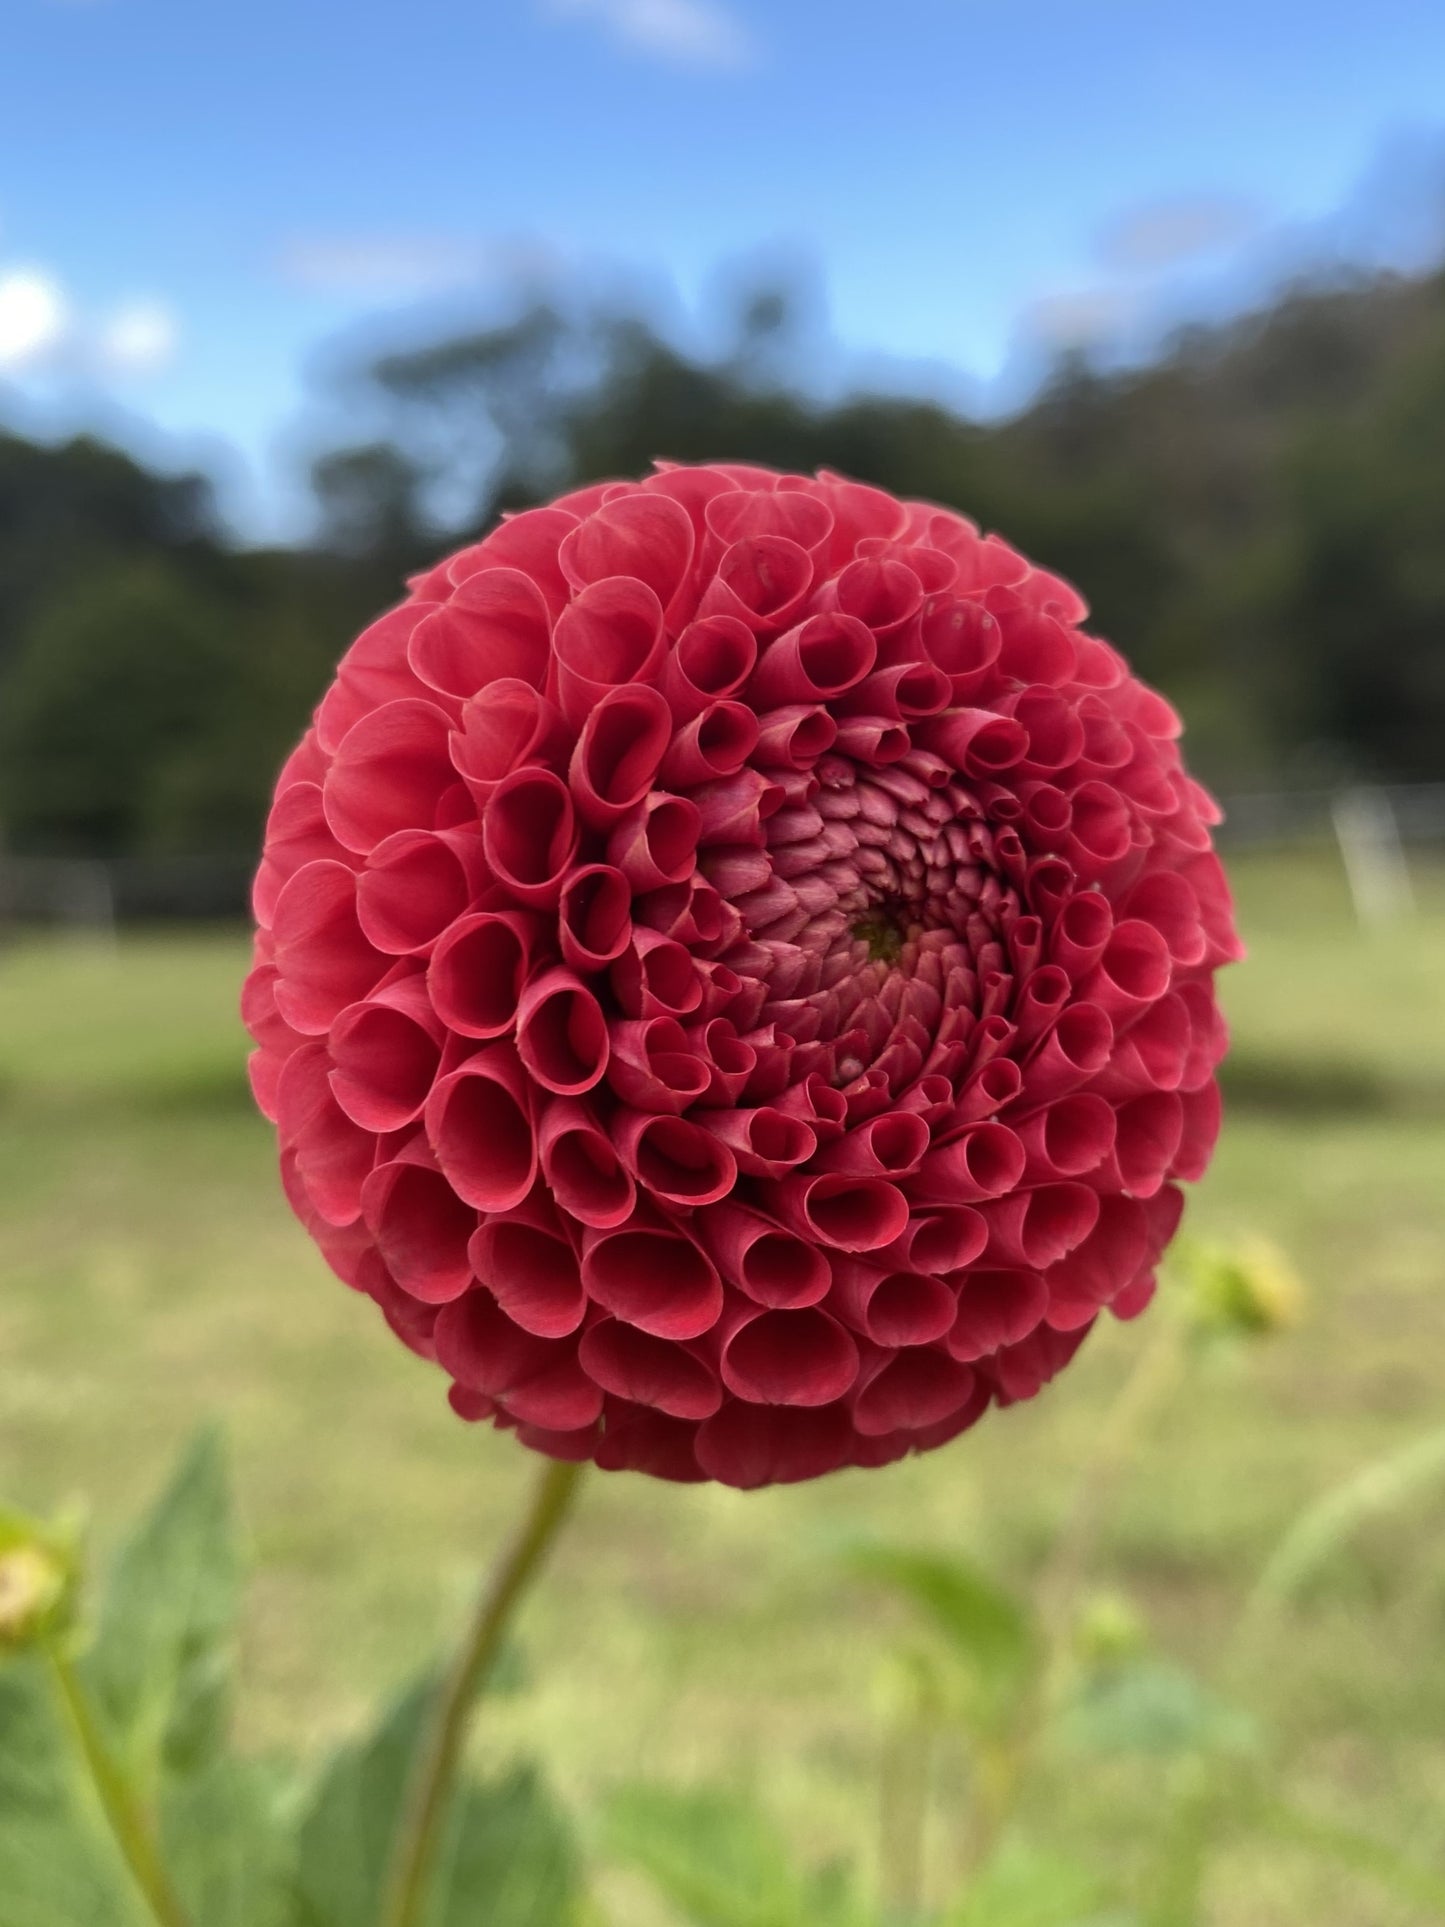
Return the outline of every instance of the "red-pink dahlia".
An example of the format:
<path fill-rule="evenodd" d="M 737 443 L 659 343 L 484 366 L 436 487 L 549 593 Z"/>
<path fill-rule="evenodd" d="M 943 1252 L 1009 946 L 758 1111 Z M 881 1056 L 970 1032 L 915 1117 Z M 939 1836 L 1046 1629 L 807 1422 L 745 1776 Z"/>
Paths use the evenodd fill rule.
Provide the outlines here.
<path fill-rule="evenodd" d="M 340 1277 L 375 1300 L 403 1342 L 448 1372 L 453 1406 L 555 1456 L 747 1487 L 887 1461 L 953 1438 L 989 1407 L 1031 1396 L 1067 1362 L 1102 1309 L 1136 1315 L 1220 1122 L 1215 1070 L 1226 1041 L 1211 978 L 1238 950 L 1208 796 L 1181 768 L 1176 713 L 1080 624 L 1087 608 L 1072 588 L 956 514 L 846 481 L 722 463 L 594 486 L 519 515 L 412 581 L 410 597 L 358 637 L 279 780 L 254 893 L 258 950 L 244 998 L 257 1100 L 278 1128 L 288 1198 Z"/>

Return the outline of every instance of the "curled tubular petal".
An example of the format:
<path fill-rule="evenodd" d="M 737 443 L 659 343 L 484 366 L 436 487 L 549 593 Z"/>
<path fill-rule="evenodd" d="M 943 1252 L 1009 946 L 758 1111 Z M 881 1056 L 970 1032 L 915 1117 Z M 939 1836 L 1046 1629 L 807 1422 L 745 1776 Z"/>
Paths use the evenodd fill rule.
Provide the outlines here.
<path fill-rule="evenodd" d="M 830 1291 L 834 1275 L 832 1266 L 816 1245 L 757 1213 L 730 1202 L 722 1202 L 699 1214 L 699 1225 L 708 1248 L 723 1277 L 754 1302 L 770 1308 L 798 1308 L 820 1302 Z"/>
<path fill-rule="evenodd" d="M 658 1338 L 679 1340 L 699 1337 L 715 1325 L 723 1305 L 722 1287 L 715 1267 L 694 1242 L 666 1229 L 641 1227 L 586 1235 L 583 1248 L 582 1278 L 589 1297 L 618 1319 Z"/>
<path fill-rule="evenodd" d="M 581 817 L 595 829 L 617 822 L 641 805 L 673 743 L 672 720 L 666 704 L 657 691 L 646 685 L 630 684 L 609 690 L 588 714 L 569 760 L 569 783 Z"/>
<path fill-rule="evenodd" d="M 608 1317 L 591 1326 L 582 1339 L 579 1356 L 584 1367 L 605 1392 L 677 1419 L 698 1421 L 710 1417 L 722 1404 L 723 1390 L 713 1369 L 692 1350 L 621 1319 Z"/>
<path fill-rule="evenodd" d="M 344 1112 L 358 1127 L 376 1133 L 392 1133 L 416 1122 L 439 1070 L 445 1032 L 431 1005 L 422 978 L 410 976 L 380 989 L 373 997 L 338 1014 L 328 1036 L 331 1088 Z"/>
<path fill-rule="evenodd" d="M 834 1264 L 835 1292 L 831 1300 L 839 1316 L 881 1348 L 894 1349 L 907 1345 L 928 1345 L 944 1337 L 955 1323 L 958 1295 L 943 1279 L 909 1271 L 884 1271 L 854 1260 L 844 1260 Z"/>
<path fill-rule="evenodd" d="M 480 810 L 498 784 L 521 767 L 548 766 L 566 743 L 565 726 L 555 706 L 530 684 L 513 678 L 500 678 L 477 692 L 462 708 L 459 726 L 449 737 L 450 760 Z"/>
<path fill-rule="evenodd" d="M 848 1391 L 857 1376 L 859 1361 L 856 1345 L 841 1325 L 820 1308 L 761 1310 L 738 1326 L 723 1348 L 721 1375 L 730 1392 L 749 1402 L 804 1407 L 828 1405 Z"/>
<path fill-rule="evenodd" d="M 486 886 L 487 876 L 480 836 L 475 830 L 402 830 L 387 838 L 371 852 L 356 884 L 357 921 L 363 934 L 378 951 L 399 955 L 428 953 L 440 935 L 467 911 Z"/>
<path fill-rule="evenodd" d="M 490 872 L 502 889 L 520 904 L 541 907 L 556 904 L 576 850 L 577 834 L 574 806 L 570 791 L 557 774 L 542 768 L 522 768 L 501 781 L 486 802 L 481 821 L 484 852 Z"/>
<path fill-rule="evenodd" d="M 596 1086 L 607 1068 L 610 1048 L 606 1018 L 595 995 L 572 970 L 560 965 L 538 975 L 524 988 L 517 1006 L 517 1052 L 526 1070 L 541 1089 L 561 1096 L 575 1096 Z"/>
<path fill-rule="evenodd" d="M 529 576 L 516 568 L 488 567 L 467 576 L 446 602 L 425 618 L 411 634 L 407 661 L 419 678 L 433 689 L 455 698 L 467 698 L 496 680 L 516 680 L 539 690 L 546 681 L 550 650 L 550 617 L 544 596 Z"/>
<path fill-rule="evenodd" d="M 513 1051 L 498 1044 L 478 1053 L 433 1086 L 425 1110 L 425 1131 L 439 1166 L 461 1199 L 478 1209 L 497 1213 L 516 1207 L 528 1194 L 536 1177 L 538 1156 L 525 1077 Z"/>
<path fill-rule="evenodd" d="M 441 794 L 456 779 L 449 755 L 450 718 L 445 711 L 426 701 L 399 699 L 359 718 L 341 741 L 321 789 L 327 822 L 340 843 L 348 849 L 365 855 L 387 836 L 406 828 L 431 827 Z"/>
<path fill-rule="evenodd" d="M 501 1036 L 515 1027 L 519 1003 L 542 934 L 538 920 L 524 910 L 483 911 L 459 919 L 447 929 L 433 951 L 426 976 L 430 1000 L 439 1019 L 454 1036 L 483 1039 Z"/>
<path fill-rule="evenodd" d="M 970 1367 L 928 1345 L 896 1350 L 877 1375 L 859 1392 L 853 1408 L 854 1423 L 865 1436 L 879 1436 L 901 1430 L 917 1431 L 938 1423 L 965 1405 L 973 1393 L 976 1379 Z"/>
<path fill-rule="evenodd" d="M 545 1180 L 558 1206 L 580 1226 L 605 1230 L 620 1225 L 633 1215 L 637 1188 L 610 1141 L 589 1109 L 573 1100 L 557 1099 L 545 1105 L 538 1130 L 538 1152 Z"/>
<path fill-rule="evenodd" d="M 414 1143 L 391 1161 L 377 1165 L 362 1190 L 363 1216 L 375 1240 L 375 1249 L 390 1276 L 405 1293 L 426 1303 L 446 1303 L 460 1296 L 473 1283 L 468 1244 L 477 1222 L 476 1211 L 467 1206 L 423 1146 Z"/>
<path fill-rule="evenodd" d="M 524 1330 L 542 1338 L 560 1338 L 576 1330 L 582 1322 L 587 1304 L 577 1257 L 567 1239 L 557 1229 L 519 1217 L 488 1218 L 471 1237 L 467 1252 L 474 1272 L 513 1321 Z"/>
<path fill-rule="evenodd" d="M 564 960 L 575 970 L 595 973 L 621 956 L 631 935 L 631 890 L 625 877 L 614 866 L 597 863 L 579 867 L 568 874 L 560 892 L 558 914 L 559 946 Z"/>

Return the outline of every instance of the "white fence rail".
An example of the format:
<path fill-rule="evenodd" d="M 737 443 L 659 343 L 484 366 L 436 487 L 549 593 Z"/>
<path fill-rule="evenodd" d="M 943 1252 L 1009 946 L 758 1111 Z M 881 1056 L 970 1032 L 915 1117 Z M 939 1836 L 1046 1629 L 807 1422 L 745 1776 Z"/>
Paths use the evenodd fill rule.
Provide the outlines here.
<path fill-rule="evenodd" d="M 192 857 L 52 858 L 0 854 L 0 924 L 60 924 L 82 929 L 104 929 L 129 920 L 226 920 L 245 915 L 253 863 L 249 859 Z"/>
<path fill-rule="evenodd" d="M 1221 799 L 1227 816 L 1219 834 L 1222 847 L 1290 847 L 1337 836 L 1337 814 L 1342 806 L 1358 807 L 1361 798 L 1378 819 L 1386 816 L 1394 821 L 1394 833 L 1403 844 L 1445 844 L 1445 783 L 1405 785 L 1364 785 L 1235 794 Z"/>
<path fill-rule="evenodd" d="M 1248 793 L 1224 799 L 1226 816 L 1219 838 L 1224 852 L 1332 846 L 1338 853 L 1360 921 L 1376 924 L 1409 913 L 1415 900 L 1409 864 L 1431 849 L 1445 853 L 1445 783 Z M 28 925 L 62 926 L 93 933 L 112 933 L 120 922 L 148 920 L 228 920 L 245 916 L 252 863 L 243 857 L 49 858 L 0 854 L 0 930 Z"/>

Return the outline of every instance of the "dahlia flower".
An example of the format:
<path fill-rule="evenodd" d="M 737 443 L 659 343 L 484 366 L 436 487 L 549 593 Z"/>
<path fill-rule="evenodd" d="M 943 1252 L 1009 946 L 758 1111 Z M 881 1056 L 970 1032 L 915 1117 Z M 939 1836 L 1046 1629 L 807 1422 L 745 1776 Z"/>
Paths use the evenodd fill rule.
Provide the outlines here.
<path fill-rule="evenodd" d="M 453 1407 L 555 1457 L 747 1487 L 883 1462 L 951 1440 L 993 1406 L 1029 1398 L 1069 1360 L 1101 1312 L 1135 1316 L 1217 1134 L 1223 1030 L 1212 973 L 1240 952 L 1210 829 L 1219 812 L 1181 766 L 1176 713 L 1082 624 L 1087 606 L 1069 585 L 955 513 L 846 481 L 723 463 L 596 485 L 521 514 L 412 580 L 409 597 L 357 638 L 278 781 L 255 888 L 256 960 L 244 994 L 256 1097 L 277 1128 L 289 1202 L 342 1280 L 373 1299 L 402 1342 L 445 1370 Z"/>

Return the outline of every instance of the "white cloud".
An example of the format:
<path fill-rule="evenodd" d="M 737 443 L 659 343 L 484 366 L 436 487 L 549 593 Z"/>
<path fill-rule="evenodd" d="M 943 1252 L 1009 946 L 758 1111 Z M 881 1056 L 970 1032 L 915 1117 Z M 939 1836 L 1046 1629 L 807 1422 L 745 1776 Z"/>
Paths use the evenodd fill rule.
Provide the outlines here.
<path fill-rule="evenodd" d="M 595 18 L 614 38 L 637 51 L 685 65 L 728 71 L 744 69 L 754 61 L 756 50 L 751 35 L 734 14 L 716 0 L 547 0 L 548 10 L 556 15 Z"/>
<path fill-rule="evenodd" d="M 1152 272 L 1167 269 L 1231 247 L 1260 229 L 1262 215 L 1254 205 L 1234 196 L 1201 192 L 1138 205 L 1115 218 L 1098 239 L 1098 255 L 1105 266 L 1119 272 Z"/>
<path fill-rule="evenodd" d="M 48 274 L 36 268 L 16 268 L 0 274 L 0 368 L 19 369 L 53 355 L 64 343 L 71 327 L 68 306 L 59 284 Z"/>
<path fill-rule="evenodd" d="M 42 379 L 101 381 L 152 374 L 169 362 L 175 352 L 179 330 L 173 313 L 155 299 L 133 299 L 120 304 L 99 319 L 77 311 L 57 278 L 44 268 L 18 265 L 0 269 L 0 372 Z"/>
<path fill-rule="evenodd" d="M 120 374 L 148 374 L 167 364 L 175 354 L 178 338 L 178 325 L 171 310 L 156 300 L 135 300 L 118 307 L 97 331 L 95 345 L 99 358 L 105 366 Z"/>
<path fill-rule="evenodd" d="M 315 292 L 378 295 L 432 293 L 473 279 L 488 266 L 489 252 L 481 243 L 446 237 L 364 235 L 297 237 L 284 244 L 278 260 L 279 272 L 291 283 Z"/>
<path fill-rule="evenodd" d="M 274 261 L 275 270 L 286 283 L 309 293 L 361 297 L 371 301 L 414 299 L 476 284 L 534 284 L 554 278 L 562 264 L 555 248 L 540 240 L 522 236 L 492 239 L 459 236 L 355 233 L 350 235 L 295 235 L 282 244 Z"/>
<path fill-rule="evenodd" d="M 1052 349 L 1083 348 L 1102 344 L 1118 337 L 1137 316 L 1137 305 L 1131 297 L 1116 289 L 1081 288 L 1054 292 L 1033 301 L 1023 316 L 1024 329 L 1033 339 Z"/>

